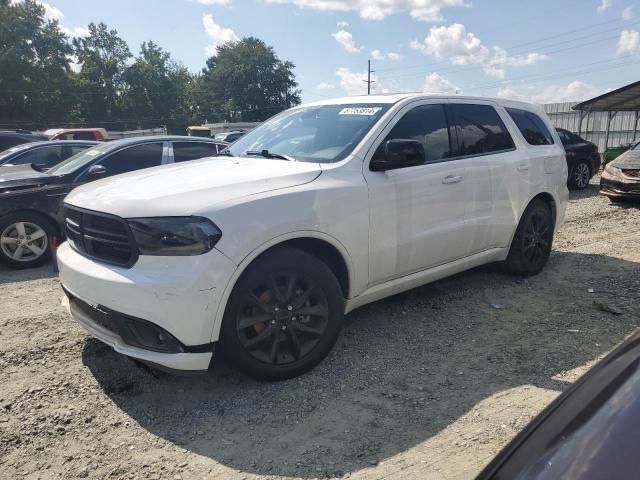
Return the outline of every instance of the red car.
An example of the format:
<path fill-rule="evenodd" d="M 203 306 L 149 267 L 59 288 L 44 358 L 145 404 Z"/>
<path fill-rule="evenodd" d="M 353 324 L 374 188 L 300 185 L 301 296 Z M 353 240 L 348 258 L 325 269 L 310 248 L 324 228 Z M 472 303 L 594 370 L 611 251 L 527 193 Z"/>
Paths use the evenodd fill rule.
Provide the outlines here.
<path fill-rule="evenodd" d="M 50 140 L 85 140 L 104 141 L 108 139 L 108 134 L 104 128 L 79 128 L 77 129 L 56 129 L 48 130 L 44 133 L 48 135 Z"/>

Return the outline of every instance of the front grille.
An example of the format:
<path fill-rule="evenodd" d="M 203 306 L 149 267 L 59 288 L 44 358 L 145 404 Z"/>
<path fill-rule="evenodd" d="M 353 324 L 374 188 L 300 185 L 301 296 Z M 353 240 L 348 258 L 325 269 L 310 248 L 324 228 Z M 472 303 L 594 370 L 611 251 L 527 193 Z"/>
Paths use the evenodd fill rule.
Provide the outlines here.
<path fill-rule="evenodd" d="M 138 259 L 138 251 L 134 240 L 126 221 L 116 216 L 65 205 L 64 210 L 66 236 L 72 248 L 87 257 L 110 264 L 128 267 L 132 266 Z"/>
<path fill-rule="evenodd" d="M 622 173 L 627 177 L 640 179 L 640 169 L 622 169 Z"/>

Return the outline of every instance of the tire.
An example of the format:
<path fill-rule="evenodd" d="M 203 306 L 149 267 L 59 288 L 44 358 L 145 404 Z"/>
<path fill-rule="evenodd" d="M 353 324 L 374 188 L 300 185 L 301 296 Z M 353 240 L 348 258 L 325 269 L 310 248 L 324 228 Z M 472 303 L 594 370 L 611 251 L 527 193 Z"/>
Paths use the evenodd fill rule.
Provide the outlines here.
<path fill-rule="evenodd" d="M 592 176 L 592 169 L 590 164 L 585 160 L 578 160 L 571 169 L 568 180 L 568 187 L 573 190 L 582 190 L 587 187 Z"/>
<path fill-rule="evenodd" d="M 0 220 L 0 261 L 11 268 L 20 269 L 32 268 L 45 264 L 51 257 L 51 252 L 49 246 L 49 238 L 57 235 L 56 227 L 46 217 L 30 212 L 9 214 Z"/>
<path fill-rule="evenodd" d="M 256 379 L 274 381 L 296 377 L 310 370 L 326 357 L 338 338 L 343 322 L 345 300 L 339 282 L 327 265 L 315 257 L 300 250 L 291 248 L 282 248 L 266 254 L 254 261 L 241 276 L 234 287 L 227 304 L 223 321 L 221 342 L 223 352 L 230 361 L 243 372 Z"/>
<path fill-rule="evenodd" d="M 506 269 L 512 273 L 523 276 L 530 276 L 539 273 L 546 264 L 551 251 L 554 229 L 552 212 L 548 204 L 542 200 L 536 199 L 529 204 L 522 216 L 515 233 L 505 265 Z"/>

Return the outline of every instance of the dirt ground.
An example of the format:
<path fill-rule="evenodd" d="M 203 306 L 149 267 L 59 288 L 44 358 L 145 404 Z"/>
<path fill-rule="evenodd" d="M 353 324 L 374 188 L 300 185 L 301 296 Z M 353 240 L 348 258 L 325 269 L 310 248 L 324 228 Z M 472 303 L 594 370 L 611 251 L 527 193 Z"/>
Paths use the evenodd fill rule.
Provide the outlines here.
<path fill-rule="evenodd" d="M 640 204 L 613 205 L 597 194 L 596 179 L 588 190 L 572 196 L 564 226 L 557 234 L 550 263 L 540 275 L 526 280 L 508 276 L 494 267 L 480 268 L 362 308 L 349 315 L 341 338 L 327 360 L 309 374 L 282 383 L 260 383 L 239 375 L 229 366 L 219 365 L 204 377 L 180 378 L 145 370 L 85 334 L 62 310 L 60 286 L 50 267 L 21 272 L 0 270 L 0 478 L 198 479 L 203 478 L 240 479 L 349 477 L 355 479 L 403 478 L 416 479 L 471 479 L 529 420 L 608 351 L 635 330 L 640 318 Z"/>

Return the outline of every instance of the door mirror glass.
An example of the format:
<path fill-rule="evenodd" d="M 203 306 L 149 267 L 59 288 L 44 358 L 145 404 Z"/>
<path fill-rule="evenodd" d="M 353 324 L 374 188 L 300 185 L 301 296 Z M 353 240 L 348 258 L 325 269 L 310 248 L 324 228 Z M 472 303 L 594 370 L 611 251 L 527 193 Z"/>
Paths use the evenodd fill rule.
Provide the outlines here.
<path fill-rule="evenodd" d="M 392 139 L 384 143 L 384 156 L 372 159 L 370 166 L 371 171 L 383 171 L 414 166 L 423 165 L 426 160 L 424 148 L 421 142 L 407 139 Z"/>
<path fill-rule="evenodd" d="M 91 177 L 96 177 L 101 176 L 106 174 L 106 169 L 104 166 L 100 165 L 93 165 L 87 170 L 87 175 Z"/>

